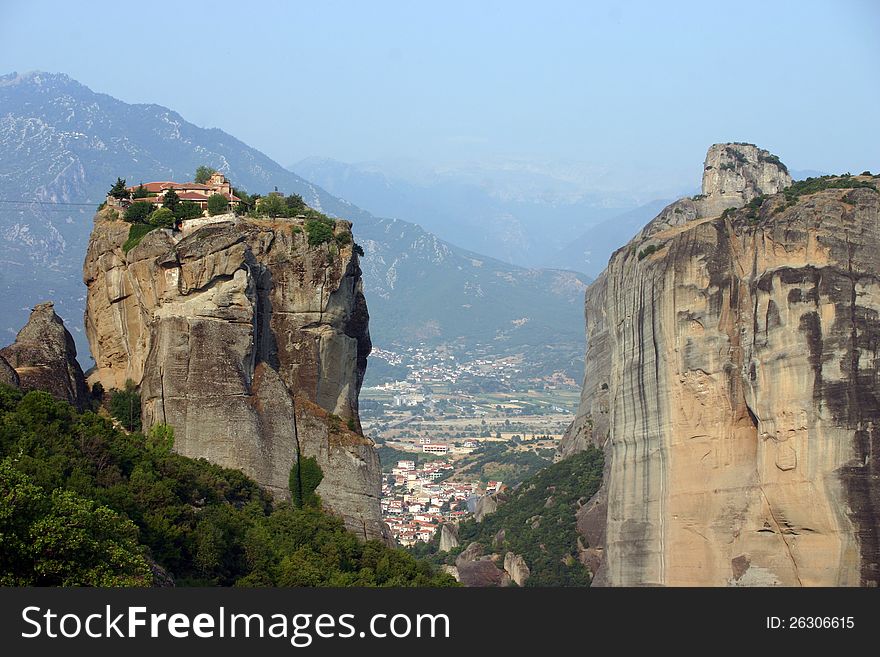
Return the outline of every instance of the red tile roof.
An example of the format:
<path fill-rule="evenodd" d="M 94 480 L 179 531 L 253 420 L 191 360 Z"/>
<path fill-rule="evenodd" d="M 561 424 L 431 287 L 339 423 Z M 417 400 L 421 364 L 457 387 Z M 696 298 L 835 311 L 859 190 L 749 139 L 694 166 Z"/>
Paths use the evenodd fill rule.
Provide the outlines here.
<path fill-rule="evenodd" d="M 179 183 L 171 181 L 153 181 L 128 187 L 128 191 L 135 192 L 141 185 L 147 191 L 154 194 L 159 194 L 172 187 L 175 191 L 180 190 L 178 194 L 182 200 L 202 201 L 206 201 L 212 192 L 219 193 L 226 197 L 230 202 L 238 202 L 242 200 L 233 194 L 216 191 L 214 187 L 207 185 L 191 182 L 183 183 Z M 136 199 L 158 204 L 162 201 L 161 197 L 155 198 Z"/>
<path fill-rule="evenodd" d="M 192 191 L 193 192 L 187 191 L 177 194 L 181 200 L 202 201 L 207 201 L 207 195 L 198 192 Z"/>

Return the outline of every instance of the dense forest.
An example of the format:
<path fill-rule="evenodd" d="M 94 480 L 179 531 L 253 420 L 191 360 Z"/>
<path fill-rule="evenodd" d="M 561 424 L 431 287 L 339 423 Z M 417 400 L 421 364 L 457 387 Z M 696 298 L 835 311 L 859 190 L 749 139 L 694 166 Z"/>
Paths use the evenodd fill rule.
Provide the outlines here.
<path fill-rule="evenodd" d="M 173 434 L 169 427 L 156 427 L 148 434 L 118 430 L 109 419 L 93 412 L 78 413 L 74 408 L 42 392 L 22 392 L 0 384 L 0 585 L 49 585 L 140 586 L 160 585 L 241 586 L 451 586 L 455 580 L 405 552 L 374 541 L 364 543 L 345 530 L 341 519 L 324 512 L 314 491 L 307 491 L 294 503 L 275 503 L 266 492 L 240 472 L 178 455 L 171 450 Z"/>
<path fill-rule="evenodd" d="M 458 554 L 472 543 L 480 544 L 483 554 L 513 552 L 523 557 L 532 572 L 525 586 L 588 586 L 590 582 L 589 572 L 579 559 L 578 534 L 576 528 L 576 511 L 597 492 L 602 482 L 603 454 L 599 449 L 591 448 L 542 469 L 511 492 L 499 505 L 497 511 L 477 522 L 472 518 L 461 522 L 458 531 L 460 547 L 445 553 L 439 553 L 439 537 L 435 536 L 429 544 L 419 544 L 411 550 L 417 556 L 430 559 L 436 563 L 454 564 Z"/>

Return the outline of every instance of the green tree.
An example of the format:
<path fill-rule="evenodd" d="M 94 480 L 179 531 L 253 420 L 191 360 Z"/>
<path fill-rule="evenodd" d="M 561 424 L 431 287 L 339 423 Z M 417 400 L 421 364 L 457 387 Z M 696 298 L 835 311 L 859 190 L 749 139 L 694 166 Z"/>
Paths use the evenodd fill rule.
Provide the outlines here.
<path fill-rule="evenodd" d="M 118 431 L 109 420 L 90 412 L 82 413 L 38 390 L 26 393 L 0 384 L 0 584 L 150 584 L 138 556 L 148 549 L 157 583 L 167 576 L 177 585 L 270 586 L 293 582 L 319 586 L 454 586 L 454 580 L 424 562 L 374 541 L 362 542 L 346 529 L 340 518 L 323 512 L 314 493 L 320 478 L 318 468 L 307 464 L 299 474 L 311 503 L 296 509 L 291 503 L 272 504 L 271 496 L 240 472 L 173 453 L 173 433 L 169 427 L 155 425 L 147 435 Z M 135 536 L 126 517 L 138 528 Z"/>
<path fill-rule="evenodd" d="M 181 201 L 179 196 L 173 188 L 169 188 L 166 192 L 164 196 L 162 205 L 170 210 L 176 214 L 177 207 L 178 207 Z"/>
<path fill-rule="evenodd" d="M 305 506 L 319 506 L 320 500 L 315 491 L 323 479 L 323 472 L 315 457 L 300 457 L 292 469 L 289 480 L 289 485 L 293 503 L 296 508 L 301 508 Z"/>
<path fill-rule="evenodd" d="M 267 196 L 260 198 L 257 202 L 256 206 L 257 214 L 263 216 L 267 216 L 272 218 L 288 216 L 288 208 L 283 197 L 277 194 L 271 194 Z"/>
<path fill-rule="evenodd" d="M 13 467 L 11 459 L 0 460 L 0 586 L 149 586 L 152 582 L 151 570 L 137 541 L 138 529 L 131 521 L 105 506 L 101 506 L 71 491 L 57 489 L 50 494 L 34 484 L 30 478 Z"/>
<path fill-rule="evenodd" d="M 207 183 L 210 178 L 213 174 L 217 172 L 214 168 L 208 166 L 202 165 L 197 168 L 195 174 L 194 178 L 194 182 L 198 184 L 203 184 Z"/>
<path fill-rule="evenodd" d="M 305 211 L 308 207 L 301 196 L 297 194 L 292 194 L 285 197 L 285 204 L 288 209 L 288 216 L 294 216 L 298 213 Z"/>
<path fill-rule="evenodd" d="M 246 192 L 248 191 L 241 189 L 233 188 L 232 189 L 232 194 L 240 199 L 236 208 L 235 211 L 243 214 L 253 211 L 255 208 L 256 199 Z"/>
<path fill-rule="evenodd" d="M 140 431 L 141 427 L 141 399 L 134 383 L 130 379 L 126 381 L 126 385 L 124 390 L 114 390 L 111 395 L 110 400 L 110 413 L 115 418 L 129 431 Z"/>
<path fill-rule="evenodd" d="M 131 223 L 147 223 L 148 219 L 153 212 L 155 208 L 154 204 L 144 201 L 135 201 L 125 210 L 124 217 L 125 220 Z"/>
<path fill-rule="evenodd" d="M 174 226 L 176 222 L 174 214 L 172 211 L 165 207 L 159 207 L 152 212 L 147 221 L 152 225 L 158 227 L 170 228 Z"/>
<path fill-rule="evenodd" d="M 178 204 L 174 211 L 174 216 L 180 221 L 201 217 L 202 217 L 204 213 L 201 207 L 196 203 L 185 199 Z"/>
<path fill-rule="evenodd" d="M 131 195 L 132 199 L 139 199 L 146 198 L 152 195 L 150 193 L 141 183 Z"/>
<path fill-rule="evenodd" d="M 108 195 L 120 200 L 129 198 L 130 194 L 126 186 L 126 180 L 124 179 L 118 178 L 109 191 Z"/>
<path fill-rule="evenodd" d="M 325 217 L 307 220 L 305 224 L 305 229 L 308 236 L 308 242 L 310 246 L 316 246 L 329 241 L 333 240 L 335 224 L 334 220 Z"/>
<path fill-rule="evenodd" d="M 229 207 L 229 200 L 222 194 L 213 194 L 208 198 L 207 207 L 209 215 L 214 216 L 227 212 Z"/>

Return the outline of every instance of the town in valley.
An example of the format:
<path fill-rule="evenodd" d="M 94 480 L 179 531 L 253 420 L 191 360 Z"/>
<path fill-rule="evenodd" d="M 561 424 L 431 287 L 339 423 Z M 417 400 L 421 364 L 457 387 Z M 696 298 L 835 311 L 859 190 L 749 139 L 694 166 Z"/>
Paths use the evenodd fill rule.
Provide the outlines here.
<path fill-rule="evenodd" d="M 424 345 L 391 349 L 373 348 L 367 379 L 360 396 L 360 412 L 364 433 L 377 443 L 383 472 L 381 507 L 383 518 L 400 544 L 407 546 L 430 541 L 441 523 L 458 521 L 474 513 L 478 498 L 501 492 L 555 461 L 557 444 L 570 422 L 578 400 L 578 388 L 572 377 L 563 372 L 533 373 L 523 354 L 496 354 L 489 350 L 467 350 Z"/>

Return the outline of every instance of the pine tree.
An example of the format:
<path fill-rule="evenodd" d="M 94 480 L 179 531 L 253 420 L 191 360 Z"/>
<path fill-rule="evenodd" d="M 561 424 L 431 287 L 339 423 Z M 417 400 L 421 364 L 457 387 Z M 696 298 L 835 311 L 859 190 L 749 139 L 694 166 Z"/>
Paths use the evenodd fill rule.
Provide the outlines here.
<path fill-rule="evenodd" d="M 167 190 L 162 205 L 167 208 L 173 212 L 175 212 L 177 208 L 181 201 L 179 196 L 173 188 Z"/>
<path fill-rule="evenodd" d="M 126 187 L 126 179 L 117 178 L 117 180 L 111 188 L 108 194 L 110 196 L 120 200 L 129 198 L 130 194 Z"/>

